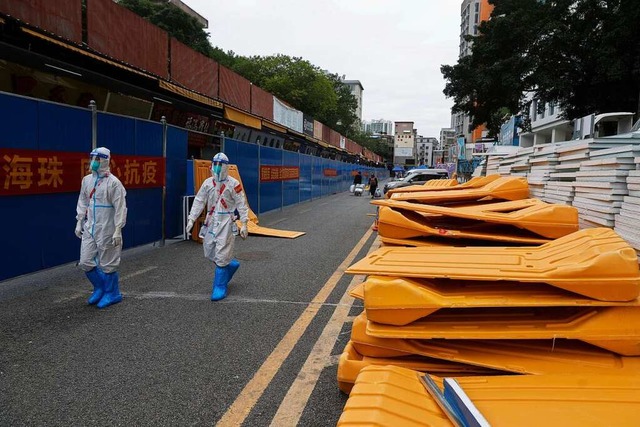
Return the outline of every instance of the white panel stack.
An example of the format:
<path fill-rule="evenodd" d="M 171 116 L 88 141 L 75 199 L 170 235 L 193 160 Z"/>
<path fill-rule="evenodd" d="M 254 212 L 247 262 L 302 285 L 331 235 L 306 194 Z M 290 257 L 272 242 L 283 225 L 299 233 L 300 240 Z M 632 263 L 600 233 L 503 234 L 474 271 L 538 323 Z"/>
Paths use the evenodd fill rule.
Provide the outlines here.
<path fill-rule="evenodd" d="M 623 198 L 619 214 L 615 215 L 615 225 L 614 230 L 622 237 L 640 254 L 640 157 L 635 157 L 634 162 L 637 170 L 630 170 L 627 177 L 628 195 Z"/>
<path fill-rule="evenodd" d="M 575 174 L 580 168 L 581 162 L 589 159 L 590 145 L 589 141 L 580 140 L 576 141 L 566 142 L 559 145 L 556 150 L 558 157 L 559 164 L 556 166 L 556 170 L 550 174 L 550 179 L 554 181 L 574 181 L 576 177 Z"/>
<path fill-rule="evenodd" d="M 624 197 L 628 195 L 627 184 L 627 176 L 630 170 L 635 169 L 634 157 L 640 155 L 640 146 L 625 145 L 604 149 L 591 151 L 589 160 L 582 162 L 574 183 L 575 193 L 573 204 L 578 210 L 579 214 L 580 228 L 607 226 L 614 227 L 616 214 L 618 214 L 622 205 Z"/>
<path fill-rule="evenodd" d="M 574 188 L 574 182 L 568 181 L 547 181 L 544 188 L 544 201 L 548 203 L 555 203 L 559 204 L 572 205 L 574 198 L 575 191 Z"/>
<path fill-rule="evenodd" d="M 530 191 L 530 196 L 534 198 L 544 199 L 545 193 L 545 184 L 549 179 L 551 173 L 555 171 L 555 167 L 558 163 L 557 145 L 554 143 L 534 146 L 534 151 L 531 156 L 529 162 L 531 166 L 528 180 Z"/>
<path fill-rule="evenodd" d="M 503 155 L 489 155 L 487 158 L 487 162 L 486 173 L 487 177 L 488 175 L 499 174 L 498 170 L 500 162 L 500 160 L 505 156 Z"/>

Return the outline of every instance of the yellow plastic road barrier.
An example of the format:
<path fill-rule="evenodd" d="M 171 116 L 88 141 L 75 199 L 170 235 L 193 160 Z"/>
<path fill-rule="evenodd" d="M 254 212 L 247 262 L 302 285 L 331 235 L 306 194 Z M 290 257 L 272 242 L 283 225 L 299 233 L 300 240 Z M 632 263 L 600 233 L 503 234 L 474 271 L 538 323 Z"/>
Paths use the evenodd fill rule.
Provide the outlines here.
<path fill-rule="evenodd" d="M 453 202 L 462 202 L 479 201 L 484 199 L 489 200 L 514 200 L 525 199 L 529 197 L 529 191 L 527 179 L 523 177 L 501 177 L 478 188 L 451 189 L 440 191 L 430 191 L 400 192 L 391 195 L 391 200 L 408 201 L 414 201 L 419 203 L 434 204 Z"/>
<path fill-rule="evenodd" d="M 557 339 L 537 340 L 445 340 L 435 339 L 429 340 L 378 338 L 366 334 L 367 318 L 364 313 L 354 319 L 351 335 L 352 345 L 361 355 L 376 358 L 389 358 L 412 355 L 418 355 L 498 370 L 522 374 L 553 374 L 566 373 L 589 374 L 637 374 L 640 370 L 640 357 L 625 357 L 576 340 Z"/>
<path fill-rule="evenodd" d="M 381 338 L 426 339 L 440 338 L 453 339 L 577 339 L 626 356 L 640 356 L 640 307 L 541 307 L 536 309 L 524 308 L 468 309 L 461 312 L 440 311 L 410 324 L 401 326 L 387 325 L 368 321 L 366 334 Z"/>
<path fill-rule="evenodd" d="M 442 309 L 453 308 L 457 309 L 491 307 L 572 307 L 631 306 L 640 307 L 640 299 L 627 302 L 608 302 L 591 299 L 553 287 L 543 283 L 459 281 L 443 279 L 413 279 L 378 276 L 368 276 L 367 280 L 349 293 L 355 298 L 364 300 L 368 320 L 379 323 L 400 326 L 409 324 Z"/>
<path fill-rule="evenodd" d="M 354 387 L 346 403 L 341 416 L 337 424 L 338 427 L 367 426 L 394 427 L 449 427 L 453 425 L 435 402 L 429 398 L 426 391 L 418 379 L 418 373 L 412 370 L 386 366 L 368 366 L 359 374 Z"/>
<path fill-rule="evenodd" d="M 349 291 L 349 295 L 356 299 L 364 300 L 364 283 L 360 283 L 355 286 Z"/>
<path fill-rule="evenodd" d="M 524 199 L 515 201 L 494 203 L 465 207 L 446 207 L 390 200 L 375 200 L 370 203 L 375 205 L 388 207 L 401 212 L 415 212 L 429 215 L 422 217 L 415 216 L 407 218 L 407 220 L 424 218 L 424 223 L 437 228 L 440 235 L 446 236 L 449 232 L 446 226 L 450 224 L 455 228 L 459 228 L 458 233 L 471 229 L 473 230 L 476 223 L 482 227 L 487 223 L 496 224 L 504 224 L 528 231 L 549 239 L 554 239 L 578 231 L 578 212 L 575 207 L 557 204 L 548 204 L 538 199 Z M 382 223 L 382 211 L 379 219 Z"/>
<path fill-rule="evenodd" d="M 444 217 L 440 215 L 424 214 L 414 211 L 401 209 L 397 210 L 383 205 L 378 212 L 378 233 L 380 237 L 395 239 L 404 239 L 413 241 L 418 238 L 432 236 L 441 239 L 467 239 L 475 242 L 472 246 L 481 245 L 483 241 L 490 241 L 528 245 L 540 245 L 548 242 L 550 238 L 545 238 L 509 225 L 498 225 L 480 221 L 474 222 L 465 221 L 461 223 L 454 218 Z"/>
<path fill-rule="evenodd" d="M 402 239 L 379 236 L 381 244 L 387 246 L 406 246 L 410 247 L 425 246 L 474 246 L 471 244 L 463 244 L 468 241 L 465 239 L 453 239 L 445 240 L 434 238 L 424 238 Z M 477 241 L 475 241 L 476 245 Z"/>
<path fill-rule="evenodd" d="M 455 380 L 430 377 L 436 380 L 436 388 L 452 390 L 451 383 L 459 388 L 458 394 L 463 394 L 488 424 L 494 427 L 509 426 L 530 427 L 598 427 L 602 426 L 633 427 L 640 425 L 640 376 L 576 375 L 546 375 L 542 376 L 500 376 L 456 378 Z M 368 425 L 385 426 L 454 426 L 421 382 L 423 373 L 395 366 L 370 366 L 363 369 L 358 377 L 337 425 L 342 426 Z"/>
<path fill-rule="evenodd" d="M 499 174 L 493 174 L 485 177 L 474 177 L 465 183 L 457 184 L 457 180 L 453 179 L 447 180 L 431 180 L 422 185 L 414 185 L 388 190 L 385 195 L 389 199 L 392 194 L 409 192 L 430 191 L 455 190 L 462 190 L 472 188 L 477 188 L 482 187 L 489 183 L 494 181 L 501 177 Z"/>
<path fill-rule="evenodd" d="M 259 221 L 257 215 L 249 208 L 249 220 L 247 227 L 250 234 L 264 235 L 264 236 L 288 238 L 296 238 L 305 234 L 304 232 L 282 230 L 259 226 Z M 196 187 L 195 189 L 196 193 L 204 181 L 204 180 L 211 176 L 211 161 L 203 160 L 194 160 L 194 171 L 195 177 L 194 182 Z M 228 170 L 228 174 L 237 179 L 242 185 L 242 180 L 240 176 L 239 171 L 236 165 L 230 164 Z M 239 220 L 237 223 L 239 229 L 242 226 Z M 249 205 L 245 195 L 245 200 L 248 207 Z M 197 230 L 192 231 L 197 236 Z"/>
<path fill-rule="evenodd" d="M 386 365 L 393 365 L 441 376 L 470 376 L 507 375 L 508 372 L 501 371 L 438 359 L 430 358 L 422 356 L 415 356 L 388 358 L 375 358 L 363 356 L 356 351 L 351 342 L 348 342 L 340 357 L 338 366 L 337 377 L 339 389 L 345 393 L 349 394 L 360 371 L 366 366 L 375 365 L 381 366 Z"/>
<path fill-rule="evenodd" d="M 422 184 L 417 184 L 399 188 L 397 189 L 389 189 L 385 194 L 385 198 L 389 198 L 393 194 L 398 192 L 413 191 L 436 191 L 449 189 L 458 188 L 460 185 L 456 179 L 433 179 Z"/>
<path fill-rule="evenodd" d="M 527 282 L 542 282 L 589 297 L 605 301 L 631 301 L 637 299 L 640 293 L 640 272 L 636 251 L 610 228 L 592 228 L 579 231 L 537 247 L 526 248 L 518 247 L 381 247 L 348 268 L 346 273 L 362 275 L 378 275 L 415 278 L 448 278 L 458 280 L 481 280 L 496 281 L 503 280 Z"/>

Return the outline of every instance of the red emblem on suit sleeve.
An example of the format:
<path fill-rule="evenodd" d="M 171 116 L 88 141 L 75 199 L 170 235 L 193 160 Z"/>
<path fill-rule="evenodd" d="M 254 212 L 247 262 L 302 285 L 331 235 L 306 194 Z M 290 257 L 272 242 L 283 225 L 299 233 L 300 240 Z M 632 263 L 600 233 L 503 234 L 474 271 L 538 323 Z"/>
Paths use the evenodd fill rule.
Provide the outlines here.
<path fill-rule="evenodd" d="M 242 186 L 243 185 L 239 184 L 234 188 L 234 191 L 237 193 L 241 193 L 243 191 Z"/>

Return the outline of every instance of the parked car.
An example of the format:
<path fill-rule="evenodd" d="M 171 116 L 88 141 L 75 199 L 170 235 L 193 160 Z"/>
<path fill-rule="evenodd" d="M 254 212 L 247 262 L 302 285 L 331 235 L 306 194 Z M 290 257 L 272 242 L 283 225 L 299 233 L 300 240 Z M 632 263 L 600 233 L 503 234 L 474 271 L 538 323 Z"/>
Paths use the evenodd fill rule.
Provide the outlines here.
<path fill-rule="evenodd" d="M 414 185 L 420 185 L 434 179 L 449 179 L 448 171 L 444 169 L 416 169 L 406 174 L 406 176 L 399 180 L 387 182 L 382 190 L 385 195 L 388 190 Z"/>

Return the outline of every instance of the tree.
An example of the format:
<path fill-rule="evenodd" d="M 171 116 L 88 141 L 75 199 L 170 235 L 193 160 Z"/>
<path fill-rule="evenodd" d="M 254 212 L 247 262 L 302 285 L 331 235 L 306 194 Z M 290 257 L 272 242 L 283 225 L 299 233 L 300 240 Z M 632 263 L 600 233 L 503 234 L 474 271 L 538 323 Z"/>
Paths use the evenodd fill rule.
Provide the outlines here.
<path fill-rule="evenodd" d="M 640 17 L 640 9 L 630 0 L 565 0 L 549 1 L 513 0 L 489 0 L 495 7 L 489 20 L 479 26 L 480 35 L 473 38 L 472 54 L 462 58 L 454 66 L 442 65 L 441 70 L 447 82 L 443 93 L 454 100 L 453 112 L 462 112 L 473 116 L 472 127 L 486 123 L 491 134 L 496 136 L 505 114 L 522 114 L 527 122 L 530 103 L 535 100 L 540 105 L 550 102 L 562 105 L 564 118 L 571 119 L 594 113 L 616 111 L 637 111 L 640 91 L 640 26 L 636 25 Z"/>

